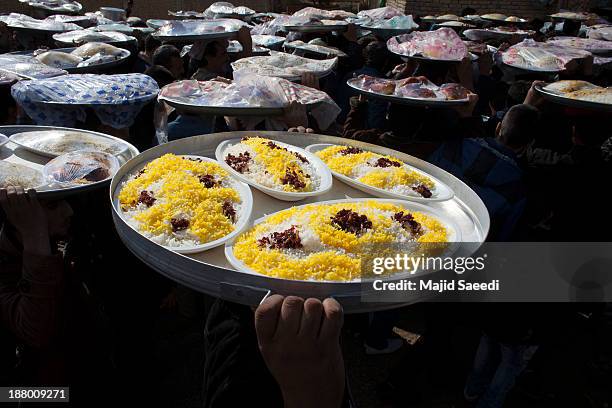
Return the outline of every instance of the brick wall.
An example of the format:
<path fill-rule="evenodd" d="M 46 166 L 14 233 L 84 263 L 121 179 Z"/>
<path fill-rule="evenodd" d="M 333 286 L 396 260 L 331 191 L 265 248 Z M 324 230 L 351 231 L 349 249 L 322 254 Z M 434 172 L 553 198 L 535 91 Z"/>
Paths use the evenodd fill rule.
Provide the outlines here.
<path fill-rule="evenodd" d="M 477 14 L 493 13 L 493 12 L 511 15 L 515 15 L 526 18 L 541 17 L 558 11 L 558 3 L 556 0 L 550 7 L 544 7 L 536 0 L 499 0 L 495 1 L 483 0 L 387 0 L 387 5 L 398 9 L 408 14 L 412 14 L 416 16 L 435 15 L 446 14 L 450 13 L 460 15 L 462 9 L 466 7 L 471 7 L 477 10 Z"/>
<path fill-rule="evenodd" d="M 132 11 L 132 15 L 146 19 L 151 18 L 166 18 L 168 10 L 190 10 L 203 11 L 216 0 L 134 0 L 134 5 Z M 104 6 L 123 8 L 127 1 L 121 0 L 78 0 L 83 6 L 84 11 L 95 11 Z M 0 0 L 0 13 L 18 12 L 28 14 L 28 7 L 16 0 Z M 271 11 L 272 0 L 243 0 L 233 2 L 238 5 L 245 5 L 259 12 Z"/>

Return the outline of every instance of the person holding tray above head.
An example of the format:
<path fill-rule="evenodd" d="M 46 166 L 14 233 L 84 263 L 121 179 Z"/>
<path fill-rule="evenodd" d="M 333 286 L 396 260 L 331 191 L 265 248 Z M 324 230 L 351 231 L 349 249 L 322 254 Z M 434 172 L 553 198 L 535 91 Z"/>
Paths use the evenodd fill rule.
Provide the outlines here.
<path fill-rule="evenodd" d="M 227 50 L 229 43 L 227 39 L 219 39 L 211 41 L 196 41 L 189 52 L 190 64 L 191 79 L 204 81 L 219 77 L 231 78 L 231 72 L 230 59 Z M 238 59 L 251 56 L 253 47 L 251 35 L 248 28 L 242 27 L 238 32 L 236 38 L 241 45 L 243 50 L 237 56 Z"/>

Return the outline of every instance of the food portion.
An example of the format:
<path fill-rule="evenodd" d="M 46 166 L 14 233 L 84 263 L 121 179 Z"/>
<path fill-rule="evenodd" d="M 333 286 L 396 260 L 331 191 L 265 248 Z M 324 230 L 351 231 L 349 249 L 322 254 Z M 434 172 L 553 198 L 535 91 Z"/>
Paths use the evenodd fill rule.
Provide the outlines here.
<path fill-rule="evenodd" d="M 290 147 L 284 147 L 271 140 L 259 137 L 244 137 L 240 142 L 226 148 L 222 154 L 224 162 L 234 170 L 255 183 L 275 190 L 289 192 L 307 192 L 319 190 L 321 179 L 314 167 L 304 155 Z"/>
<path fill-rule="evenodd" d="M 439 101 L 448 101 L 467 100 L 468 94 L 468 90 L 459 84 L 453 83 L 448 83 L 438 87 L 424 77 L 412 77 L 401 80 L 392 80 L 364 75 L 360 75 L 359 77 L 348 80 L 349 85 L 361 90 L 382 95 L 395 96 L 399 98 L 416 99 L 429 99 Z"/>
<path fill-rule="evenodd" d="M 436 186 L 433 180 L 421 172 L 417 171 L 400 160 L 391 156 L 385 156 L 355 147 L 338 145 L 333 145 L 315 153 L 332 171 L 367 185 L 405 196 L 412 197 L 433 198 L 436 194 Z"/>
<path fill-rule="evenodd" d="M 408 210 L 401 205 L 373 200 L 370 201 L 312 204 L 287 209 L 273 214 L 247 232 L 238 237 L 233 246 L 233 255 L 253 271 L 272 277 L 297 280 L 326 281 L 352 281 L 364 277 L 372 258 L 398 252 L 423 254 L 441 250 L 449 239 L 450 232 L 441 221 L 425 213 Z"/>
<path fill-rule="evenodd" d="M 70 185 L 74 186 L 91 184 L 111 178 L 119 168 L 119 162 L 114 156 L 106 153 L 93 151 L 82 150 L 68 153 L 57 157 L 46 164 L 43 169 L 43 173 L 50 182 L 56 182 L 65 185 Z"/>
<path fill-rule="evenodd" d="M 238 182 L 232 178 L 218 163 L 197 158 L 167 154 L 148 163 L 138 173 L 134 174 L 122 185 L 118 198 L 123 217 L 137 230 L 145 236 L 162 245 L 175 248 L 200 245 L 222 238 L 235 230 L 235 226 L 242 215 L 242 199 L 236 187 Z"/>
<path fill-rule="evenodd" d="M 391 38 L 387 43 L 388 49 L 397 54 L 405 56 L 418 56 L 430 59 L 441 60 L 460 61 L 468 55 L 467 47 L 456 32 L 452 28 L 444 27 L 434 31 L 420 31 L 402 35 Z"/>
<path fill-rule="evenodd" d="M 547 85 L 542 89 L 544 90 L 566 98 L 592 102 L 612 105 L 612 88 L 608 87 L 607 88 L 601 87 L 585 81 L 577 80 L 563 80 Z"/>
<path fill-rule="evenodd" d="M 39 187 L 45 184 L 43 174 L 37 170 L 26 166 L 2 160 L 0 160 L 0 188 L 16 187 L 20 187 L 26 190 Z"/>
<path fill-rule="evenodd" d="M 488 13 L 490 14 L 486 14 L 479 16 L 483 19 L 493 20 L 500 21 L 507 21 L 507 20 L 509 17 L 503 14 L 499 13 Z"/>
<path fill-rule="evenodd" d="M 70 52 L 66 52 L 53 50 L 38 50 L 34 52 L 35 58 L 39 61 L 49 66 L 62 69 L 68 69 L 81 67 L 98 65 L 126 58 L 130 55 L 129 51 L 108 44 L 97 42 L 91 42 L 81 46 Z"/>
<path fill-rule="evenodd" d="M 587 20 L 589 17 L 586 13 L 572 12 L 557 12 L 559 13 L 552 14 L 551 17 L 558 19 L 583 20 Z"/>

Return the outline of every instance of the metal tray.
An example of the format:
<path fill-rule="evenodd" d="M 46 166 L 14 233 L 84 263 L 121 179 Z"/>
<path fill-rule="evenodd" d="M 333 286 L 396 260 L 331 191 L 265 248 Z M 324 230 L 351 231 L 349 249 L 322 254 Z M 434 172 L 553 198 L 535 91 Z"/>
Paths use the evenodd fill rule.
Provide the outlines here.
<path fill-rule="evenodd" d="M 251 107 L 229 107 L 205 106 L 169 99 L 167 97 L 159 96 L 157 100 L 163 101 L 174 108 L 181 112 L 195 114 L 199 114 L 223 116 L 277 116 L 283 114 L 283 108 L 265 107 L 249 108 Z"/>
<path fill-rule="evenodd" d="M 108 71 L 123 64 L 128 60 L 132 53 L 129 50 L 123 49 L 127 54 L 124 54 L 123 57 L 117 60 L 95 65 L 93 65 L 82 67 L 78 67 L 60 68 L 72 74 L 98 73 Z M 72 47 L 68 48 L 61 48 L 48 50 L 51 51 L 56 51 L 61 52 L 70 53 L 78 47 Z M 19 51 L 17 52 L 13 52 L 10 54 L 19 55 L 33 56 L 33 51 Z"/>
<path fill-rule="evenodd" d="M 0 133 L 9 136 L 19 133 L 36 131 L 57 130 L 65 130 L 82 132 L 104 137 L 119 141 L 129 146 L 127 150 L 117 157 L 119 161 L 122 165 L 139 154 L 139 152 L 134 146 L 123 140 L 109 135 L 91 131 L 78 129 L 60 127 L 27 125 L 21 126 L 14 125 L 10 126 L 0 126 Z M 36 154 L 21 147 L 9 141 L 8 143 L 0 147 L 0 159 L 10 162 L 21 164 L 41 171 L 45 164 L 51 160 L 51 158 Z M 65 188 L 57 188 L 38 191 L 38 196 L 45 198 L 63 197 L 70 195 L 81 193 L 101 188 L 106 188 L 110 184 L 110 180 L 106 180 L 90 184 Z"/>
<path fill-rule="evenodd" d="M 576 108 L 580 108 L 592 110 L 596 110 L 612 112 L 612 104 L 609 104 L 597 102 L 587 101 L 565 97 L 566 96 L 559 95 L 546 90 L 540 85 L 535 86 L 536 91 L 540 93 L 546 100 L 562 105 Z"/>
<path fill-rule="evenodd" d="M 110 194 L 115 226 L 123 242 L 136 256 L 153 269 L 170 279 L 197 291 L 238 303 L 255 306 L 270 292 L 310 297 L 315 296 L 321 298 L 333 296 L 342 304 L 347 313 L 381 310 L 396 307 L 401 304 L 381 303 L 361 303 L 362 287 L 360 282 L 319 282 L 286 280 L 239 272 L 232 268 L 225 257 L 223 247 L 187 256 L 165 249 L 142 236 L 125 223 L 117 206 L 117 196 L 126 177 L 145 163 L 167 153 L 199 155 L 213 157 L 217 145 L 222 141 L 254 134 L 288 143 L 302 148 L 317 143 L 346 144 L 347 139 L 330 136 L 281 132 L 256 132 L 251 131 L 209 134 L 182 139 L 149 149 L 126 163 L 116 174 L 111 183 Z M 384 154 L 392 155 L 431 174 L 451 187 L 456 195 L 452 200 L 430 204 L 431 208 L 451 216 L 460 230 L 464 241 L 475 243 L 458 249 L 458 256 L 467 256 L 475 251 L 488 234 L 490 223 L 488 212 L 482 201 L 473 190 L 454 176 L 439 168 L 417 158 L 383 147 L 350 140 L 351 145 Z M 291 203 L 274 199 L 254 189 L 253 219 L 290 207 Z M 335 199 L 372 197 L 336 180 L 331 191 L 321 196 L 301 201 L 296 205 Z M 413 299 L 407 299 L 402 304 L 414 303 L 422 299 L 416 295 Z"/>
<path fill-rule="evenodd" d="M 467 104 L 468 100 L 467 99 L 455 100 L 444 100 L 420 98 L 415 98 L 401 97 L 394 95 L 389 95 L 381 94 L 359 88 L 349 79 L 347 81 L 347 85 L 356 91 L 369 97 L 380 99 L 391 103 L 414 106 L 450 107 Z"/>
<path fill-rule="evenodd" d="M 332 32 L 337 31 L 341 32 L 347 30 L 347 24 L 338 24 L 336 25 L 310 25 L 304 26 L 300 25 L 294 26 L 290 25 L 282 26 L 283 29 L 287 31 L 291 31 L 307 33 L 324 32 Z"/>
<path fill-rule="evenodd" d="M 227 31 L 223 32 L 219 32 L 199 34 L 187 35 L 162 35 L 155 33 L 150 34 L 155 38 L 163 42 L 187 42 L 201 40 L 212 40 L 224 38 L 228 38 L 236 35 L 237 31 Z"/>

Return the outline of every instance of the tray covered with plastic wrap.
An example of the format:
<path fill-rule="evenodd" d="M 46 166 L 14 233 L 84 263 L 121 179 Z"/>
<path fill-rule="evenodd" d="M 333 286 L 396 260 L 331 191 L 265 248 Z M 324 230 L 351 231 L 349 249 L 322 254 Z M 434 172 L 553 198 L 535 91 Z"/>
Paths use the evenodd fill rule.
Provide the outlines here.
<path fill-rule="evenodd" d="M 72 126 L 78 121 L 84 121 L 86 117 L 86 112 L 84 108 L 91 107 L 102 123 L 115 128 L 124 128 L 132 125 L 134 119 L 145 104 L 156 97 L 159 90 L 157 84 L 151 77 L 141 74 L 102 75 L 82 74 L 74 74 L 56 78 L 19 82 L 12 87 L 12 95 L 17 102 L 37 124 L 57 126 Z"/>
<path fill-rule="evenodd" d="M 173 83 L 164 87 L 160 92 L 159 99 L 180 110 L 196 113 L 230 116 L 270 116 L 283 114 L 283 109 L 293 101 L 306 106 L 322 128 L 327 128 L 339 113 L 339 108 L 325 92 L 288 81 L 280 78 L 251 75 L 240 75 L 236 80 L 231 83 L 216 81 L 200 81 L 190 80 Z"/>
<path fill-rule="evenodd" d="M 67 71 L 46 65 L 32 57 L 27 55 L 5 54 L 0 55 L 0 71 L 20 77 L 30 79 L 36 79 L 56 77 L 67 74 Z"/>
<path fill-rule="evenodd" d="M 389 38 L 396 35 L 409 32 L 418 28 L 420 26 L 414 22 L 412 15 L 397 15 L 390 18 L 375 18 L 364 16 L 357 19 L 354 23 L 363 29 L 368 30 L 377 35 L 384 38 Z"/>
<path fill-rule="evenodd" d="M 422 106 L 439 106 L 444 107 L 464 104 L 468 102 L 468 90 L 459 84 L 453 83 L 449 83 L 437 86 L 423 77 L 414 78 L 414 77 L 401 80 L 393 80 L 373 77 L 366 75 L 361 75 L 358 77 L 350 79 L 346 82 L 350 87 L 365 95 L 384 100 L 392 103 Z"/>
<path fill-rule="evenodd" d="M 257 136 L 303 148 L 316 143 L 345 144 L 348 140 L 330 136 L 276 132 L 254 132 L 250 131 L 210 134 L 183 139 L 158 146 L 148 150 L 121 168 L 111 183 L 109 198 L 113 206 L 113 219 L 120 237 L 127 247 L 156 271 L 173 280 L 200 292 L 242 304 L 256 305 L 270 292 L 287 295 L 324 298 L 332 295 L 340 302 L 347 313 L 369 311 L 400 306 L 392 303 L 363 303 L 362 296 L 373 291 L 371 285 L 363 285 L 357 280 L 342 280 L 335 276 L 326 277 L 321 280 L 304 278 L 297 279 L 254 272 L 249 273 L 235 266 L 226 257 L 224 248 L 214 248 L 207 251 L 186 256 L 165 248 L 145 238 L 131 227 L 125 220 L 118 205 L 118 196 L 126 180 L 145 164 L 168 153 L 179 155 L 189 154 L 211 157 L 222 142 L 247 136 Z M 439 220 L 448 220 L 463 243 L 456 248 L 455 256 L 469 256 L 486 238 L 490 223 L 486 208 L 473 190 L 452 175 L 426 162 L 394 150 L 350 140 L 350 145 L 383 155 L 390 155 L 433 176 L 453 189 L 455 196 L 444 202 L 432 202 L 428 206 L 407 204 L 405 208 L 441 216 Z M 374 200 L 373 196 L 343 183 L 334 181 L 332 188 L 324 195 L 308 198 L 299 204 L 322 204 L 333 200 L 336 204 L 340 202 Z M 252 219 L 256 220 L 287 209 L 287 222 L 292 223 L 291 209 L 296 203 L 279 200 L 253 189 L 253 204 Z M 421 293 L 407 296 L 401 304 L 417 302 L 423 299 Z M 392 282 L 400 276 L 385 276 L 381 278 Z M 233 253 L 241 258 L 236 241 Z M 302 271 L 307 275 L 313 271 L 305 266 Z M 442 278 L 437 272 L 432 272 L 431 278 Z M 322 219 L 330 219 L 321 214 Z"/>
<path fill-rule="evenodd" d="M 342 31 L 346 29 L 348 22 L 343 20 L 350 18 L 356 18 L 355 14 L 341 10 L 324 10 L 312 7 L 307 7 L 296 12 L 288 18 L 284 19 L 281 23 L 284 29 L 289 31 L 310 32 Z"/>
<path fill-rule="evenodd" d="M 152 36 L 162 41 L 187 41 L 205 39 L 213 39 L 230 37 L 236 33 L 241 27 L 245 26 L 245 23 L 239 20 L 231 19 L 217 19 L 213 20 L 170 20 L 160 27 Z"/>
<path fill-rule="evenodd" d="M 276 48 L 280 48 L 287 38 L 273 35 L 259 34 L 255 34 L 251 36 L 253 43 L 259 46 L 268 48 L 272 49 Z"/>
<path fill-rule="evenodd" d="M 588 51 L 594 54 L 607 54 L 612 53 L 612 41 L 600 40 L 588 38 L 570 37 L 555 37 L 547 41 L 547 43 L 556 46 L 574 48 Z"/>
<path fill-rule="evenodd" d="M 512 46 L 505 51 L 501 53 L 501 61 L 505 64 L 517 68 L 531 71 L 546 72 L 559 72 L 565 70 L 566 64 L 573 60 L 582 59 L 593 55 L 587 51 L 579 49 L 539 42 L 528 39 Z"/>
<path fill-rule="evenodd" d="M 316 38 L 306 43 L 300 40 L 289 42 L 287 42 L 283 45 L 287 48 L 316 54 L 327 57 L 333 56 L 340 57 L 345 57 L 348 55 L 341 50 L 335 47 L 332 47 L 326 44 L 320 39 Z"/>
<path fill-rule="evenodd" d="M 387 46 L 390 51 L 403 57 L 421 58 L 429 60 L 444 61 L 460 61 L 468 55 L 468 51 L 466 46 L 456 32 L 450 28 L 441 28 L 434 31 L 420 32 L 415 32 L 394 37 L 388 40 Z"/>
<path fill-rule="evenodd" d="M 53 35 L 53 39 L 58 43 L 69 46 L 85 44 L 91 42 L 99 42 L 116 45 L 133 42 L 133 43 L 137 42 L 136 38 L 122 33 L 110 31 L 98 32 L 86 29 L 73 31 Z"/>
<path fill-rule="evenodd" d="M 256 11 L 245 6 L 235 6 L 231 3 L 227 2 L 215 2 L 208 7 L 204 12 L 203 15 L 208 18 L 238 17 L 245 17 L 254 15 Z"/>
<path fill-rule="evenodd" d="M 536 32 L 532 30 L 524 30 L 513 27 L 495 27 L 493 28 L 488 28 L 484 29 L 480 28 L 471 28 L 463 31 L 463 35 L 467 38 L 474 41 L 482 41 L 492 39 L 502 39 L 517 38 L 522 39 L 532 37 Z"/>
<path fill-rule="evenodd" d="M 20 2 L 25 3 L 32 7 L 37 9 L 41 9 L 49 12 L 58 13 L 65 13 L 74 14 L 78 13 L 83 9 L 82 5 L 78 2 L 70 0 L 20 0 Z"/>
<path fill-rule="evenodd" d="M 311 59 L 285 53 L 271 51 L 269 56 L 259 56 L 243 58 L 234 62 L 231 64 L 234 71 L 241 71 L 266 76 L 273 76 L 293 80 L 299 79 L 303 73 L 312 73 L 318 77 L 322 77 L 330 73 L 337 63 L 337 58 L 322 60 Z"/>
<path fill-rule="evenodd" d="M 48 135 L 57 140 L 61 140 L 61 135 L 68 135 L 77 134 L 85 138 L 98 141 L 103 141 L 107 144 L 115 144 L 123 146 L 120 151 L 115 151 L 119 164 L 123 164 L 140 153 L 134 146 L 118 138 L 104 134 L 85 130 L 65 128 L 38 126 L 0 126 L 0 133 L 10 136 L 9 141 L 6 145 L 0 147 L 1 158 L 0 163 L 0 184 L 8 184 L 25 188 L 35 188 L 39 196 L 51 198 L 84 192 L 94 189 L 108 187 L 110 180 L 105 177 L 100 181 L 92 181 L 103 176 L 103 171 L 99 170 L 87 176 L 91 182 L 83 183 L 57 183 L 44 177 L 44 167 L 52 159 L 51 155 L 42 155 L 13 142 L 13 136 L 22 139 L 19 135 Z M 66 177 L 70 172 L 70 168 L 63 168 L 62 172 Z M 89 144 L 89 148 L 98 148 L 99 143 Z M 11 173 L 3 180 L 4 169 Z M 61 148 L 61 153 L 68 153 L 67 149 Z M 113 174 L 116 170 L 116 166 L 111 169 Z M 109 160 L 114 162 L 114 158 Z"/>
<path fill-rule="evenodd" d="M 64 32 L 74 30 L 79 30 L 82 28 L 78 25 L 73 23 L 60 22 L 51 20 L 39 20 L 23 14 L 15 13 L 10 13 L 12 14 L 0 16 L 0 22 L 4 22 L 9 27 L 16 30 L 27 30 L 54 33 Z"/>

